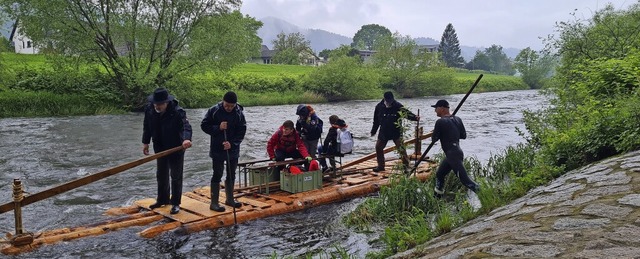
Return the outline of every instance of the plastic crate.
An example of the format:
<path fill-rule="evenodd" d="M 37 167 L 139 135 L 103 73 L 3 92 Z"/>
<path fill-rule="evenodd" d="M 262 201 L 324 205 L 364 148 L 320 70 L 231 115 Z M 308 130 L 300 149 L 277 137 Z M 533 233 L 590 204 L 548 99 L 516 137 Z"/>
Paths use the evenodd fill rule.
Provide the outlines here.
<path fill-rule="evenodd" d="M 268 169 L 250 169 L 249 172 L 249 181 L 250 185 L 258 185 L 265 184 L 264 179 Z M 270 172 L 272 173 L 268 175 L 267 176 L 267 183 L 268 183 L 281 180 L 280 179 L 280 177 L 279 173 Z M 272 170 L 274 169 L 269 169 L 270 170 L 274 171 Z"/>
<path fill-rule="evenodd" d="M 316 171 L 311 171 L 300 174 L 292 174 L 288 172 L 284 171 L 280 173 L 280 189 L 292 193 L 296 193 L 318 189 L 322 187 L 322 179 L 323 175 L 321 170 L 314 170 Z"/>

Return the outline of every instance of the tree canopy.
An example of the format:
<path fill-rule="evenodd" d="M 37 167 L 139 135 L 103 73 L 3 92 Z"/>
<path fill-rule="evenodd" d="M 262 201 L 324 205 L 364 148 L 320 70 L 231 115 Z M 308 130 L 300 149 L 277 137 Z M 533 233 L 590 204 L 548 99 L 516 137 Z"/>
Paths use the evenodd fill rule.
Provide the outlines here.
<path fill-rule="evenodd" d="M 60 0 L 0 0 L 0 4 L 14 17 L 20 17 L 20 26 L 23 32 L 30 37 L 39 48 L 48 52 L 77 57 L 101 64 L 112 78 L 122 94 L 124 103 L 135 107 L 143 104 L 145 95 L 154 87 L 162 86 L 177 75 L 205 66 L 225 69 L 237 64 L 258 53 L 261 41 L 256 33 L 263 24 L 234 10 L 240 6 L 240 0 L 192 0 L 174 1 L 160 0 L 146 1 L 140 0 L 82 1 Z"/>
<path fill-rule="evenodd" d="M 446 27 L 441 38 L 438 51 L 440 52 L 443 60 L 448 67 L 464 67 L 464 60 L 461 55 L 461 51 L 459 41 L 457 37 L 456 31 L 450 22 Z"/>
<path fill-rule="evenodd" d="M 422 88 L 421 74 L 431 68 L 440 64 L 435 54 L 423 49 L 420 49 L 413 39 L 408 36 L 404 36 L 397 33 L 392 36 L 380 41 L 378 52 L 372 56 L 375 66 L 380 68 L 387 80 L 386 85 L 393 89 L 404 97 L 411 97 L 420 95 Z"/>
<path fill-rule="evenodd" d="M 361 49 L 370 50 L 375 50 L 376 46 L 378 42 L 386 38 L 392 37 L 391 31 L 387 28 L 383 26 L 376 24 L 370 24 L 366 25 L 363 25 L 356 33 L 353 38 L 352 47 Z"/>
<path fill-rule="evenodd" d="M 550 77 L 556 62 L 553 56 L 543 53 L 539 53 L 533 50 L 529 46 L 518 54 L 514 60 L 514 66 L 517 71 L 520 72 L 523 80 L 530 88 L 541 88 L 543 83 L 543 79 Z"/>
<path fill-rule="evenodd" d="M 494 72 L 502 74 L 511 75 L 515 74 L 515 70 L 513 68 L 512 62 L 504 52 L 502 46 L 493 44 L 491 47 L 484 49 L 484 51 L 476 51 L 474 58 L 470 62 L 465 65 L 466 68 L 471 69 L 477 69 Z"/>
<path fill-rule="evenodd" d="M 299 32 L 287 34 L 282 32 L 278 34 L 276 39 L 272 42 L 275 50 L 277 51 L 273 58 L 273 62 L 277 64 L 283 64 L 298 65 L 304 62 L 305 56 L 313 53 L 310 46 L 310 42 Z"/>

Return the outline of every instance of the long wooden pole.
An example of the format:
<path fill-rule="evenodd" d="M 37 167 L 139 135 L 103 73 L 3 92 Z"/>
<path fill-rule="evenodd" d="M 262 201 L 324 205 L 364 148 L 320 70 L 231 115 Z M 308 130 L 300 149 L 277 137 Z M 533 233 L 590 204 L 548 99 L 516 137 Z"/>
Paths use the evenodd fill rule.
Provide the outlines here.
<path fill-rule="evenodd" d="M 366 161 L 376 157 L 376 153 L 374 152 L 363 157 L 353 161 L 346 163 L 342 166 L 340 168 L 344 169 L 345 168 L 356 165 L 364 161 Z M 403 143 L 405 145 L 411 144 L 417 140 L 415 139 L 418 139 L 423 140 L 431 136 L 432 133 L 428 133 L 426 134 L 421 136 L 413 139 L 408 140 Z M 392 151 L 396 149 L 395 145 L 392 146 L 387 148 L 383 150 L 383 153 L 387 153 Z"/>
<path fill-rule="evenodd" d="M 480 74 L 472 86 L 461 101 L 458 104 L 458 105 L 454 111 L 451 116 L 455 116 L 455 115 L 462 105 L 466 100 L 470 94 L 474 89 L 482 78 L 484 74 Z M 432 141 L 425 151 L 423 153 L 420 159 L 416 161 L 415 166 L 411 169 L 410 173 L 415 172 L 416 169 L 420 163 L 426 156 L 435 143 L 435 141 Z"/>
<path fill-rule="evenodd" d="M 98 173 L 75 180 L 32 195 L 26 196 L 19 204 L 23 206 L 48 198 L 65 192 L 102 179 L 111 176 L 140 165 L 156 159 L 173 153 L 184 149 L 181 145 L 149 156 L 111 168 Z M 14 209 L 15 204 L 13 201 L 0 206 L 0 214 Z"/>

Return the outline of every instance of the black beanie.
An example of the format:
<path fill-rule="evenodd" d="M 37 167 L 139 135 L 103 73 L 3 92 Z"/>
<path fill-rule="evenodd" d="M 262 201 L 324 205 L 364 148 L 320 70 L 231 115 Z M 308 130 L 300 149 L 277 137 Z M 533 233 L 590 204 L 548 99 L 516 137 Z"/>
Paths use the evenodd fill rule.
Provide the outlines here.
<path fill-rule="evenodd" d="M 388 102 L 392 102 L 394 100 L 394 96 L 392 92 L 390 91 L 388 91 L 384 93 L 384 99 Z"/>
<path fill-rule="evenodd" d="M 224 95 L 223 100 L 228 103 L 233 103 L 233 104 L 237 103 L 237 95 L 233 91 L 229 91 Z"/>

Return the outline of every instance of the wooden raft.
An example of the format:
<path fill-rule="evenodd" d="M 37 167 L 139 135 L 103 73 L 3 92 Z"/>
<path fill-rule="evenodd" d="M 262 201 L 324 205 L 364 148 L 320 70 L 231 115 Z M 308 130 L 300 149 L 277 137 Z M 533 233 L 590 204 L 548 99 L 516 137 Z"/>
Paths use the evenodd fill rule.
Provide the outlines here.
<path fill-rule="evenodd" d="M 386 171 L 376 172 L 371 171 L 376 166 L 375 152 L 353 162 L 347 163 L 341 167 L 337 177 L 333 178 L 328 175 L 324 176 L 322 188 L 294 194 L 280 190 L 278 181 L 267 184 L 271 190 L 267 196 L 264 192 L 259 192 L 257 186 L 236 186 L 234 196 L 243 206 L 234 210 L 230 206 L 224 205 L 226 197 L 223 189 L 220 193 L 220 205 L 225 207 L 225 212 L 217 212 L 209 210 L 210 198 L 210 187 L 201 187 L 189 192 L 183 193 L 180 212 L 176 214 L 169 214 L 170 204 L 150 211 L 148 206 L 156 201 L 153 197 L 136 201 L 130 206 L 110 209 L 105 212 L 114 218 L 87 226 L 44 231 L 33 235 L 33 242 L 26 245 L 14 245 L 4 241 L 0 252 L 11 255 L 29 251 L 42 245 L 71 240 L 87 236 L 95 236 L 119 229 L 133 226 L 152 225 L 139 233 L 142 237 L 151 238 L 168 231 L 175 230 L 187 233 L 229 226 L 261 218 L 295 212 L 313 207 L 361 197 L 379 190 L 381 186 L 388 184 L 390 175 L 397 173 L 391 171 L 395 164 L 400 162 L 397 158 L 386 163 Z M 420 164 L 414 176 L 423 181 L 427 180 L 434 165 L 431 161 Z M 385 153 L 392 151 L 394 147 L 386 148 Z M 11 239 L 11 235 L 7 234 L 7 239 Z"/>

